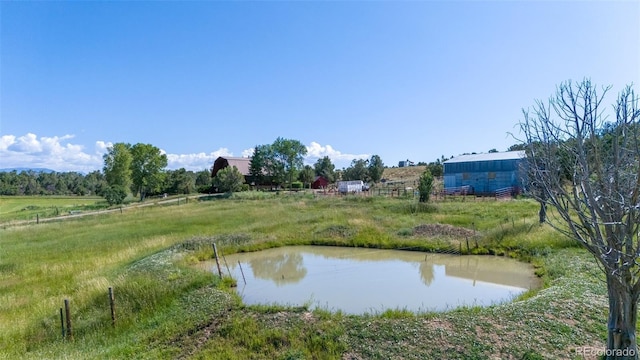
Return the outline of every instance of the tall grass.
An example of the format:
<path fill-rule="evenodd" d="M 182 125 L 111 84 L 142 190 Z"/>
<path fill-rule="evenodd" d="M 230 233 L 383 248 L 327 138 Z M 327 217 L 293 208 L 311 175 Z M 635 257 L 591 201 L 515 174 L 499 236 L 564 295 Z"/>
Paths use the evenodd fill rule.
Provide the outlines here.
<path fill-rule="evenodd" d="M 257 193 L 210 201 L 190 202 L 179 205 L 130 209 L 123 212 L 0 230 L 0 357 L 55 358 L 128 357 L 145 353 L 145 357 L 177 357 L 202 346 L 182 333 L 201 333 L 208 325 L 220 342 L 219 346 L 211 345 L 199 355 L 238 352 L 235 358 L 241 358 L 258 348 L 264 349 L 265 357 L 312 358 L 326 350 L 335 355 L 344 351 L 343 337 L 345 330 L 332 315 L 322 321 L 298 321 L 302 315 L 286 315 L 294 326 L 269 331 L 260 321 L 248 316 L 237 298 L 222 289 L 217 277 L 193 269 L 188 264 L 212 256 L 211 243 L 215 242 L 223 253 L 250 251 L 289 244 L 316 244 L 440 251 L 458 247 L 461 240 L 446 236 L 419 236 L 407 231 L 421 224 L 443 223 L 477 231 L 478 250 L 524 258 L 535 257 L 573 245 L 571 241 L 560 238 L 546 227 L 537 224 L 537 204 L 525 200 L 505 202 L 445 202 L 422 206 L 413 201 L 372 197 L 316 198 L 308 194 L 261 195 Z M 61 341 L 59 311 L 64 298 L 71 300 L 76 337 L 73 343 Z M 107 296 L 107 287 L 113 287 L 116 295 L 118 320 L 116 329 L 111 327 Z M 237 331 L 244 327 L 255 330 L 253 335 L 245 339 Z M 404 317 L 390 313 L 385 316 L 392 319 Z"/>

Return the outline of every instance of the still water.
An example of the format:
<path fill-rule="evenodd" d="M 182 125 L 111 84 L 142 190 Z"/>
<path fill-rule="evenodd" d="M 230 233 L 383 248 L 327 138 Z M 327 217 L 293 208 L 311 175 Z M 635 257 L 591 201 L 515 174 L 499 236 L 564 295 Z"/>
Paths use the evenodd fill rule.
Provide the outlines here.
<path fill-rule="evenodd" d="M 531 265 L 507 258 L 491 256 L 463 256 L 421 253 L 408 251 L 316 246 L 290 246 L 249 253 L 241 253 L 226 256 L 226 263 L 232 275 L 238 282 L 237 290 L 245 304 L 270 304 L 274 303 L 293 306 L 307 304 L 332 311 L 340 310 L 345 313 L 356 314 L 381 312 L 387 309 L 404 309 L 416 312 L 446 310 L 465 305 L 477 305 L 484 306 L 507 301 L 527 290 L 539 286 Z M 204 268 L 217 274 L 215 260 L 199 264 Z M 245 286 L 238 262 L 242 265 L 246 282 Z M 227 273 L 225 262 L 221 259 L 222 272 Z"/>

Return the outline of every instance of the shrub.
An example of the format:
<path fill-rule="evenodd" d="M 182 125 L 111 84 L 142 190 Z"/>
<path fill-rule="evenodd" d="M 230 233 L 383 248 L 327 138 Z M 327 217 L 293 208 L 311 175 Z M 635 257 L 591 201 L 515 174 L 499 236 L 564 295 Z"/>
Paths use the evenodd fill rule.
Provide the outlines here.
<path fill-rule="evenodd" d="M 102 195 L 110 205 L 118 205 L 123 203 L 127 195 L 127 191 L 123 186 L 119 185 L 112 185 L 105 189 Z"/>
<path fill-rule="evenodd" d="M 420 178 L 419 191 L 419 202 L 428 202 L 430 197 L 431 192 L 433 187 L 434 178 L 428 168 L 427 168 Z"/>
<path fill-rule="evenodd" d="M 237 168 L 236 165 L 232 167 L 227 167 L 219 171 L 216 175 L 213 180 L 214 186 L 221 192 L 236 192 L 241 190 L 244 181 L 244 177 Z"/>

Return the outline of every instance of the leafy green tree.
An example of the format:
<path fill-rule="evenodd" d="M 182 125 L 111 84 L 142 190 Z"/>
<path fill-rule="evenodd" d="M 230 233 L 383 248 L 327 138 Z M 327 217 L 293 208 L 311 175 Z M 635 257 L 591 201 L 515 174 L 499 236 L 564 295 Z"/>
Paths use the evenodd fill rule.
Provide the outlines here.
<path fill-rule="evenodd" d="M 105 189 L 108 185 L 105 178 L 104 174 L 99 171 L 95 171 L 88 173 L 85 177 L 84 181 L 89 195 L 96 195 L 101 193 L 103 189 Z"/>
<path fill-rule="evenodd" d="M 194 192 L 196 187 L 195 184 L 195 175 L 194 173 L 183 168 L 175 170 L 171 170 L 166 172 L 165 181 L 163 192 L 174 194 L 189 194 Z"/>
<path fill-rule="evenodd" d="M 337 175 L 335 171 L 335 165 L 333 164 L 328 156 L 326 156 L 318 160 L 314 165 L 315 175 L 324 177 L 326 179 L 331 183 L 335 182 L 337 178 Z"/>
<path fill-rule="evenodd" d="M 244 182 L 244 177 L 240 171 L 239 171 L 235 165 L 231 167 L 227 167 L 219 171 L 213 179 L 213 185 L 217 188 L 219 192 L 225 192 L 230 193 L 240 191 Z"/>
<path fill-rule="evenodd" d="M 131 172 L 133 187 L 143 201 L 147 193 L 159 191 L 164 179 L 164 174 L 163 170 L 167 165 L 167 158 L 166 154 L 162 154 L 159 148 L 149 144 L 144 144 L 138 143 L 131 147 L 131 154 L 132 158 L 131 167 Z"/>
<path fill-rule="evenodd" d="M 430 198 L 430 195 L 432 191 L 433 187 L 434 178 L 429 169 L 427 168 L 423 173 L 420 178 L 419 187 L 418 185 L 419 195 L 419 202 L 428 202 Z"/>
<path fill-rule="evenodd" d="M 308 185 L 310 187 L 312 182 L 314 181 L 316 175 L 314 170 L 311 166 L 307 165 L 305 165 L 299 175 L 299 179 L 304 185 Z"/>
<path fill-rule="evenodd" d="M 36 182 L 38 182 L 40 189 L 41 195 L 52 195 L 57 194 L 57 191 L 60 191 L 65 194 L 68 194 L 66 183 L 61 182 L 57 174 L 55 173 L 41 172 L 37 174 Z"/>
<path fill-rule="evenodd" d="M 10 172 L 0 172 L 0 195 L 18 195 L 19 182 L 18 180 L 17 171 L 14 170 Z"/>
<path fill-rule="evenodd" d="M 430 162 L 432 163 L 427 164 L 427 168 L 431 173 L 434 177 L 440 177 L 444 175 L 444 167 L 442 162 L 439 158 L 434 162 Z"/>
<path fill-rule="evenodd" d="M 205 169 L 200 171 L 196 173 L 195 184 L 197 191 L 203 193 L 207 193 L 211 191 L 212 183 L 211 173 L 210 171 Z"/>
<path fill-rule="evenodd" d="M 75 172 L 68 172 L 60 174 L 62 182 L 66 185 L 66 189 L 65 194 L 74 194 L 82 196 L 86 195 L 88 191 L 84 183 L 84 177 L 82 174 Z"/>
<path fill-rule="evenodd" d="M 376 183 L 380 181 L 382 177 L 384 170 L 384 164 L 381 159 L 379 155 L 373 155 L 370 160 L 368 166 L 368 178 L 370 182 Z"/>
<path fill-rule="evenodd" d="M 526 144 L 519 143 L 521 144 L 515 144 L 510 146 L 507 150 L 508 151 L 524 151 L 526 148 Z"/>
<path fill-rule="evenodd" d="M 107 153 L 103 155 L 104 165 L 103 170 L 107 184 L 110 186 L 119 185 L 126 189 L 130 188 L 132 181 L 132 167 L 131 169 L 132 159 L 131 148 L 130 144 L 122 143 L 117 143 L 107 148 Z"/>
<path fill-rule="evenodd" d="M 264 184 L 265 180 L 265 170 L 269 170 L 267 168 L 268 161 L 267 157 L 270 153 L 270 145 L 256 145 L 252 156 L 250 161 L 249 168 L 249 181 L 255 184 L 255 185 Z"/>
<path fill-rule="evenodd" d="M 278 137 L 271 146 L 271 153 L 272 159 L 277 168 L 281 168 L 284 170 L 285 178 L 291 184 L 296 176 L 297 171 L 302 168 L 304 157 L 307 153 L 307 149 L 300 141 Z"/>
<path fill-rule="evenodd" d="M 40 194 L 41 187 L 37 181 L 37 176 L 35 172 L 31 170 L 27 171 L 23 171 L 18 175 L 19 179 L 20 186 L 19 195 L 36 195 Z"/>
<path fill-rule="evenodd" d="M 291 183 L 290 186 L 291 189 L 303 189 L 304 185 L 304 183 L 300 181 L 295 181 Z"/>
<path fill-rule="evenodd" d="M 107 187 L 103 190 L 102 195 L 109 204 L 110 205 L 118 205 L 123 203 L 127 195 L 127 190 L 123 186 L 119 185 L 113 185 Z"/>
<path fill-rule="evenodd" d="M 263 184 L 267 179 L 272 184 L 282 185 L 286 180 L 285 164 L 276 157 L 276 153 L 272 145 L 260 145 L 260 160 L 262 163 L 264 172 L 263 177 Z"/>
<path fill-rule="evenodd" d="M 368 160 L 364 159 L 355 159 L 351 161 L 351 166 L 345 169 L 342 173 L 341 179 L 346 181 L 353 180 L 361 180 L 365 182 L 369 182 Z"/>

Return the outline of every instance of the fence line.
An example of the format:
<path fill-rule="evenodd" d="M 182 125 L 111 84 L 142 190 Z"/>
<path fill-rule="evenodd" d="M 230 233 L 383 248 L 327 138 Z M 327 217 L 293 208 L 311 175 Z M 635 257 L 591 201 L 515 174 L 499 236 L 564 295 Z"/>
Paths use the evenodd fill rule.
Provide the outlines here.
<path fill-rule="evenodd" d="M 498 200 L 504 200 L 512 198 L 514 192 L 514 188 L 512 187 L 504 187 L 506 188 L 502 188 L 495 191 L 495 198 Z"/>

